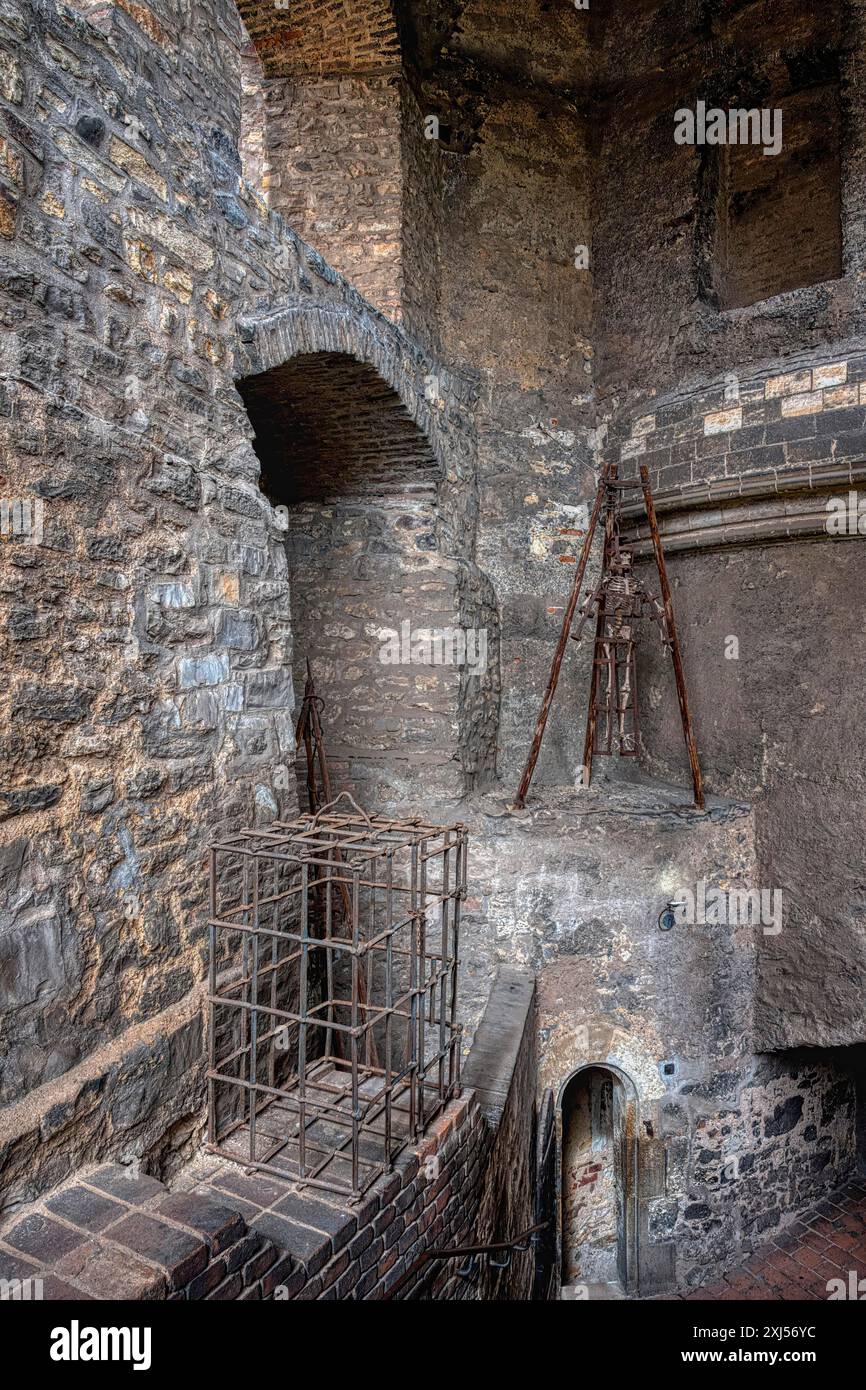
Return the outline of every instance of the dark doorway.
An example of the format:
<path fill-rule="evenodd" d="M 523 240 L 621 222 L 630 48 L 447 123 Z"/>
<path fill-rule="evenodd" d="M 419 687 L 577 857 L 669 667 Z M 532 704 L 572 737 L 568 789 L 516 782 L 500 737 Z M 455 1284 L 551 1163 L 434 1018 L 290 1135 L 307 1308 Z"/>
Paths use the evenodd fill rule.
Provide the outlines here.
<path fill-rule="evenodd" d="M 635 1179 L 636 1175 L 636 1101 L 632 1084 L 621 1074 L 608 1067 L 592 1065 L 572 1075 L 561 1095 L 561 1283 L 568 1296 L 617 1298 L 633 1290 L 636 1279 Z"/>

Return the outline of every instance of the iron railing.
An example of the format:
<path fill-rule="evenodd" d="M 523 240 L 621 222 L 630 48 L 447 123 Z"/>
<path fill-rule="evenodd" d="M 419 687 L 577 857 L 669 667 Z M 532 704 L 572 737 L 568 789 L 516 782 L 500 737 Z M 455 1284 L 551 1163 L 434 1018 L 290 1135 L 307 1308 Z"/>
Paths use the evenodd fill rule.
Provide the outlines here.
<path fill-rule="evenodd" d="M 491 1269 L 509 1268 L 514 1251 L 526 1253 L 536 1241 L 539 1234 L 548 1227 L 549 1223 L 545 1221 L 534 1225 L 507 1240 L 489 1243 L 428 1250 L 422 1253 L 410 1267 L 383 1296 L 384 1300 L 394 1300 L 409 1286 L 422 1269 L 431 1263 L 459 1259 L 463 1262 L 456 1272 L 459 1277 L 469 1280 L 477 1273 L 480 1259 L 486 1259 Z"/>

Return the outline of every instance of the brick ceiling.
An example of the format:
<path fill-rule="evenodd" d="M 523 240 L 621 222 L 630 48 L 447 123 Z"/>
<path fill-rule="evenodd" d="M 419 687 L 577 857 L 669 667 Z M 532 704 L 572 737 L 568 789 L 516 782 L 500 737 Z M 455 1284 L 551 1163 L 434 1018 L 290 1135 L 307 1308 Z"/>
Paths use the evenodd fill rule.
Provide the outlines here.
<path fill-rule="evenodd" d="M 381 73 L 399 68 L 400 54 L 397 30 L 390 0 L 289 0 L 279 9 L 273 0 L 237 0 L 237 7 L 267 76 L 331 76 Z"/>
<path fill-rule="evenodd" d="M 239 387 L 256 433 L 256 451 L 262 463 L 262 487 L 273 502 L 289 503 L 346 494 L 389 495 L 405 489 L 432 488 L 438 480 L 439 468 L 428 442 L 391 388 L 372 367 L 344 354 L 317 353 L 298 356 L 280 367 L 240 381 Z"/>

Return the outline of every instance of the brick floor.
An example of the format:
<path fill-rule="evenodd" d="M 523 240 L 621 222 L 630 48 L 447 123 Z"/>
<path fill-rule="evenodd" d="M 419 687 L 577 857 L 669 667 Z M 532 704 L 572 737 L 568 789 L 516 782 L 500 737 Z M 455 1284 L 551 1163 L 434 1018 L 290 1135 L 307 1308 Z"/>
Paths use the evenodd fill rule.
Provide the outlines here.
<path fill-rule="evenodd" d="M 667 1295 L 667 1299 L 714 1301 L 791 1300 L 828 1301 L 833 1293 L 838 1298 L 866 1298 L 866 1181 L 853 1181 L 787 1227 L 740 1265 L 730 1270 L 722 1280 L 693 1290 Z M 829 1285 L 831 1280 L 842 1280 L 844 1292 L 836 1285 Z"/>

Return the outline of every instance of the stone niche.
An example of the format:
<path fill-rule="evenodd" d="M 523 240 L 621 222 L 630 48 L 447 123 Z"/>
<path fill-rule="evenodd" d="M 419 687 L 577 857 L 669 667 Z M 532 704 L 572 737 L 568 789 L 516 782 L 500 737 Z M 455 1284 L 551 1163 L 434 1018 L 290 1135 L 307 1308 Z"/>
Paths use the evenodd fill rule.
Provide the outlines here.
<path fill-rule="evenodd" d="M 571 1079 L 563 1095 L 562 1176 L 562 1282 L 565 1287 L 578 1283 L 603 1285 L 627 1279 L 626 1210 L 624 1177 L 627 1137 L 622 1083 L 611 1073 L 598 1068 L 588 1068 Z"/>
<path fill-rule="evenodd" d="M 284 521 L 291 593 L 295 689 L 301 696 L 309 662 L 323 708 L 321 713 L 335 788 L 350 789 L 363 805 L 458 796 L 493 764 L 498 626 L 490 588 L 466 556 L 470 524 L 461 490 L 444 487 L 445 470 L 430 441 L 389 384 L 370 365 L 344 353 L 301 353 L 281 366 L 246 378 L 239 383 L 255 432 L 255 446 L 262 463 L 262 487 Z"/>

